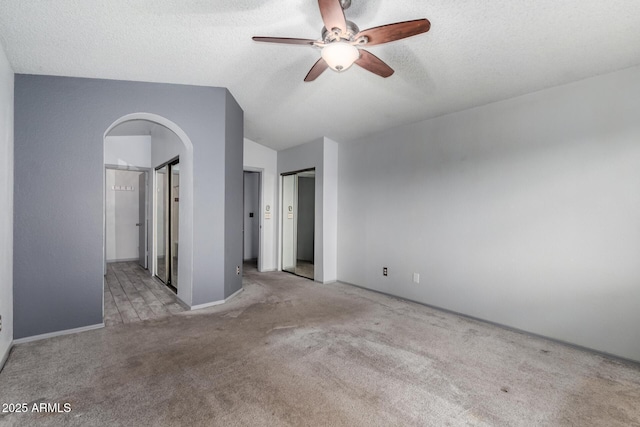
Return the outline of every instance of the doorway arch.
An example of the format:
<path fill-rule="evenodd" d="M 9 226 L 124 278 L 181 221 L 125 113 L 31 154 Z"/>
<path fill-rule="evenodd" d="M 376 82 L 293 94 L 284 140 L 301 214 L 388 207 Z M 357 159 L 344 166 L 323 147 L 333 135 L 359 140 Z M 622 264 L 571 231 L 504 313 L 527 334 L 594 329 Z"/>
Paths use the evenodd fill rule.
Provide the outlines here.
<path fill-rule="evenodd" d="M 159 127 L 163 130 L 169 131 L 181 145 L 180 150 L 180 195 L 179 216 L 180 256 L 178 262 L 178 298 L 188 306 L 192 306 L 193 292 L 193 157 L 193 145 L 187 134 L 175 123 L 164 117 L 150 113 L 138 112 L 123 116 L 113 122 L 105 131 L 103 135 L 103 144 L 106 148 L 106 138 L 116 130 L 123 125 L 131 125 L 137 123 L 144 123 Z M 150 244 L 150 272 L 154 271 L 156 259 L 154 255 L 155 241 L 155 233 L 149 233 L 152 237 Z M 154 164 L 153 157 L 150 152 L 150 171 L 159 165 Z M 151 137 L 151 151 L 154 147 L 153 131 L 146 130 Z M 106 234 L 103 230 L 103 245 L 106 251 Z M 149 199 L 152 206 L 155 202 L 155 194 Z M 155 188 L 153 177 L 149 188 Z M 155 221 L 153 214 L 151 221 Z M 155 230 L 155 223 L 151 228 Z M 107 164 L 104 158 L 103 164 Z"/>

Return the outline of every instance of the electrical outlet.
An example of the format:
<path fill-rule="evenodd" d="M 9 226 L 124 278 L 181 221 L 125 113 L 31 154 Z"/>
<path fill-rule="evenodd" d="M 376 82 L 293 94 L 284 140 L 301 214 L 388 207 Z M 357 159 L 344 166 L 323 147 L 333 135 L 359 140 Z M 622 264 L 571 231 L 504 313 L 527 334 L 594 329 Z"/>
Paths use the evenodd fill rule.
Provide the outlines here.
<path fill-rule="evenodd" d="M 388 276 L 388 269 L 387 267 L 383 267 L 383 276 Z"/>
<path fill-rule="evenodd" d="M 420 279 L 420 277 L 419 273 L 413 273 L 413 282 L 415 283 L 419 283 Z"/>
<path fill-rule="evenodd" d="M 236 274 L 239 275 L 240 275 L 240 266 L 237 266 L 236 269 Z"/>

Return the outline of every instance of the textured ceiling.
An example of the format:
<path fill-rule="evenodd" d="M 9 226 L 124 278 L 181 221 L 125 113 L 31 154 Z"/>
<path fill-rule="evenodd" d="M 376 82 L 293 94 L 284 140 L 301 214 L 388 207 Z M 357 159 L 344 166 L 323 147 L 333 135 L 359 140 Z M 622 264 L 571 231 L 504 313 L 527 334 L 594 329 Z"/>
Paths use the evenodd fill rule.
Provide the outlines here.
<path fill-rule="evenodd" d="M 355 67 L 340 74 L 328 70 L 311 84 L 302 80 L 321 53 L 315 47 L 259 44 L 250 40 L 253 35 L 319 38 L 322 24 L 316 0 L 118 0 L 100 1 L 78 0 L 0 0 L 0 37 L 15 72 L 189 84 L 227 87 L 245 111 L 245 136 L 277 150 L 325 136 L 343 141 L 392 127 L 640 64 L 640 1 L 636 0 L 355 0 L 345 15 L 362 29 L 388 23 L 427 17 L 433 25 L 429 33 L 389 44 L 373 47 L 369 49 L 397 71 L 387 80 Z"/>

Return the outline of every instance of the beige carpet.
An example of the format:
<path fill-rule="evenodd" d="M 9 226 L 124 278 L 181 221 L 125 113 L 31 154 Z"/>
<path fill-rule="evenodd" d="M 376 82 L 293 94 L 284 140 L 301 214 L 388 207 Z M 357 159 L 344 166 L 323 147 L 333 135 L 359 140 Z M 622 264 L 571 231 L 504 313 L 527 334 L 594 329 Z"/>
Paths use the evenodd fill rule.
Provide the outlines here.
<path fill-rule="evenodd" d="M 0 402 L 70 403 L 70 413 L 28 413 L 0 414 L 1 425 L 145 425 L 364 426 L 389 425 L 452 426 L 640 426 L 640 367 L 434 310 L 426 307 L 344 285 L 322 285 L 285 273 L 259 274 L 247 268 L 244 291 L 227 304 L 210 309 L 50 339 L 16 346 L 0 376 Z"/>

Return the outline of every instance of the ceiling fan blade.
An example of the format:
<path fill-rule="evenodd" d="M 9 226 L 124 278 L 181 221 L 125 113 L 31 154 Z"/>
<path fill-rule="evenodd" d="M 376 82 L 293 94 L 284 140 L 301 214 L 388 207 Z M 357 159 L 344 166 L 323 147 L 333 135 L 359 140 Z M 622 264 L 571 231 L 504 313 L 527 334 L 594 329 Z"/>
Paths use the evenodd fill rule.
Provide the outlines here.
<path fill-rule="evenodd" d="M 328 64 L 326 62 L 323 58 L 320 58 L 314 65 L 310 70 L 304 80 L 306 82 L 314 81 L 314 80 L 328 68 Z"/>
<path fill-rule="evenodd" d="M 261 37 L 255 36 L 251 38 L 255 41 L 260 42 L 276 43 L 285 44 L 310 45 L 314 45 L 317 40 L 294 38 L 272 37 Z"/>
<path fill-rule="evenodd" d="M 340 0 L 318 0 L 319 8 L 325 28 L 329 31 L 331 31 L 335 28 L 339 29 L 345 34 L 347 30 L 346 20 L 343 9 L 340 3 Z"/>
<path fill-rule="evenodd" d="M 417 20 L 407 21 L 384 25 L 364 30 L 359 33 L 356 37 L 366 36 L 368 39 L 366 46 L 381 44 L 417 35 L 429 31 L 431 25 L 428 19 L 419 19 Z"/>
<path fill-rule="evenodd" d="M 360 49 L 360 58 L 354 62 L 361 67 L 373 73 L 385 78 L 391 76 L 395 71 L 384 62 L 374 55 L 364 49 Z"/>

